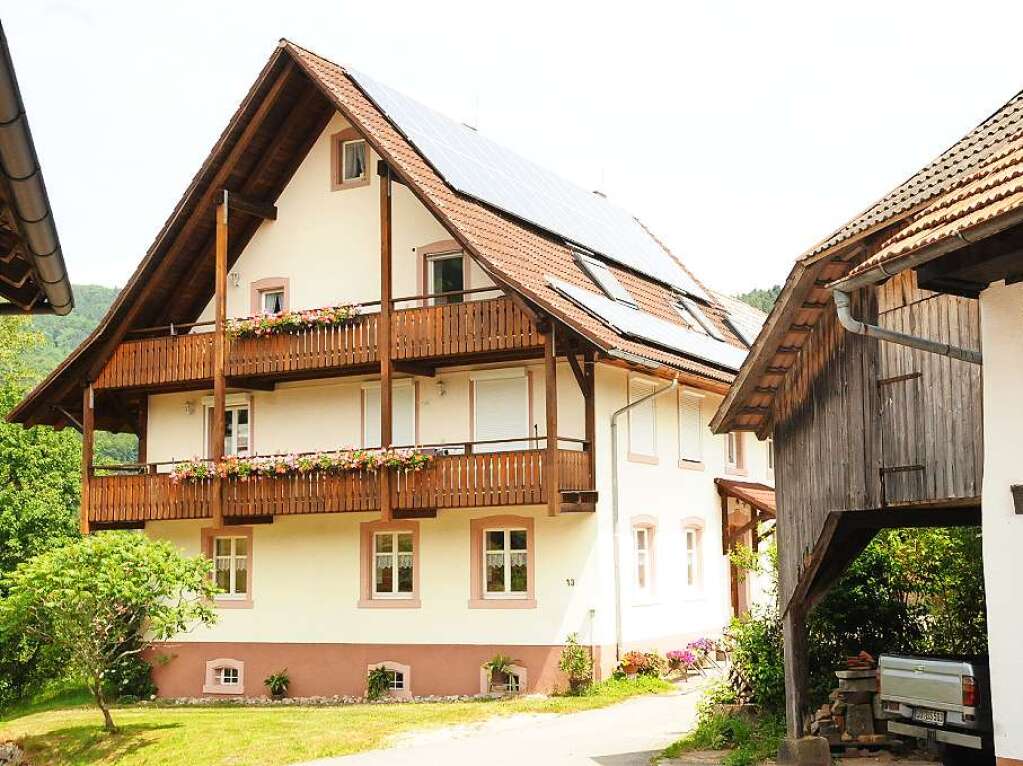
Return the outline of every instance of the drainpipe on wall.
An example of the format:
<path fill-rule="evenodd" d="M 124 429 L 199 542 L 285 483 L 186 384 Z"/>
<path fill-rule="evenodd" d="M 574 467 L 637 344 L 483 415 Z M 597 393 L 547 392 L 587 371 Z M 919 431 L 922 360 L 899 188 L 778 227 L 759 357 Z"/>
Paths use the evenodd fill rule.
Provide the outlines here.
<path fill-rule="evenodd" d="M 837 318 L 845 329 L 849 332 L 918 349 L 925 352 L 939 354 L 973 364 L 982 365 L 981 352 L 906 334 L 866 323 L 853 317 L 851 313 L 851 298 L 850 293 L 833 286 L 832 290 L 836 306 Z"/>
<path fill-rule="evenodd" d="M 615 594 L 615 639 L 616 661 L 621 660 L 622 633 L 621 579 L 620 564 L 619 507 L 618 453 L 617 420 L 621 415 L 638 406 L 678 387 L 677 376 L 672 382 L 633 402 L 627 404 L 613 413 L 610 420 L 611 428 L 611 470 L 612 504 L 614 586 Z M 628 398 L 628 386 L 625 394 Z"/>

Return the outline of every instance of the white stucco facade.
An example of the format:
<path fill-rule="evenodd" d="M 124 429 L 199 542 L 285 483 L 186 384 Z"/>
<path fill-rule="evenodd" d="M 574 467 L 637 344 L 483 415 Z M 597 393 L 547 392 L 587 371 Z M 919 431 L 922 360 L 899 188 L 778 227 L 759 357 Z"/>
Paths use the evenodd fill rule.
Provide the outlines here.
<path fill-rule="evenodd" d="M 250 662 L 249 675 L 261 673 L 284 655 L 299 685 L 316 676 L 313 667 L 302 669 L 316 646 L 359 647 L 358 677 L 344 681 L 356 688 L 368 662 L 384 660 L 410 667 L 416 679 L 423 679 L 423 648 L 478 647 L 478 653 L 509 646 L 519 653 L 532 683 L 548 682 L 556 668 L 556 650 L 572 632 L 594 647 L 605 672 L 613 665 L 616 644 L 611 415 L 629 402 L 630 380 L 662 388 L 669 381 L 598 363 L 595 390 L 595 438 L 596 512 L 548 516 L 546 506 L 504 506 L 475 509 L 437 509 L 436 517 L 416 519 L 417 604 L 367 609 L 361 528 L 380 514 L 348 513 L 282 516 L 247 525 L 249 595 L 244 604 L 221 603 L 219 623 L 181 636 L 174 643 L 198 669 L 215 656 Z M 743 433 L 743 466 L 726 466 L 726 439 L 712 435 L 706 426 L 721 399 L 717 393 L 682 387 L 656 398 L 647 428 L 649 454 L 633 455 L 630 416 L 619 419 L 619 545 L 621 594 L 621 645 L 627 649 L 683 649 L 692 638 L 719 635 L 731 614 L 728 563 L 721 546 L 721 501 L 713 480 L 720 476 L 772 483 L 765 445 Z M 254 314 L 254 286 L 275 281 L 286 285 L 288 308 L 300 309 L 379 300 L 379 185 L 375 173 L 361 186 L 334 191 L 330 178 L 331 137 L 348 126 L 336 115 L 277 200 L 278 219 L 263 222 L 230 270 L 227 303 L 229 317 Z M 477 439 L 480 419 L 522 407 L 523 438 L 529 447 L 543 446 L 546 426 L 544 365 L 531 361 L 439 369 L 434 377 L 399 375 L 395 385 L 411 389 L 415 425 L 408 430 L 416 444 L 456 444 Z M 228 403 L 248 405 L 249 454 L 266 455 L 365 446 L 366 417 L 377 417 L 364 402 L 374 379 L 366 376 L 281 382 L 272 390 L 230 390 Z M 473 522 L 494 516 L 513 516 L 531 523 L 532 600 L 528 608 L 481 608 L 470 589 L 480 561 L 473 551 Z M 207 454 L 209 389 L 149 395 L 146 460 L 168 471 L 173 462 Z M 395 184 L 393 214 L 394 296 L 423 293 L 422 248 L 453 239 L 406 188 Z M 557 364 L 559 436 L 580 439 L 584 436 L 584 400 L 568 363 Z M 209 554 L 210 521 L 159 521 L 146 524 L 146 534 L 171 541 L 188 555 Z M 474 380 L 483 368 L 510 373 L 523 384 L 506 402 L 491 402 L 486 413 L 474 404 Z M 680 397 L 699 409 L 699 446 L 689 445 L 683 462 L 680 440 Z M 474 262 L 466 261 L 468 288 L 493 285 Z M 168 688 L 189 689 L 182 659 Z M 644 587 L 639 587 L 639 555 L 645 555 Z M 637 553 L 638 528 L 643 527 L 645 554 Z M 464 661 L 476 663 L 466 678 L 478 677 L 479 656 Z M 199 319 L 213 318 L 210 305 Z"/>
<path fill-rule="evenodd" d="M 1023 515 L 1016 515 L 1010 486 L 1023 483 L 1023 468 L 1019 456 L 1019 439 L 1023 429 L 1023 411 L 1018 398 L 1023 377 L 1023 335 L 1019 332 L 1023 318 L 1023 284 L 1006 285 L 998 282 L 985 290 L 980 297 L 983 352 L 984 463 L 982 505 L 983 548 L 996 753 L 1001 758 L 1023 760 L 1023 697 L 1020 693 L 1020 684 L 1023 680 L 1023 654 L 1020 650 L 1023 631 L 1023 612 L 1020 608 L 1020 588 L 1023 583 Z"/>

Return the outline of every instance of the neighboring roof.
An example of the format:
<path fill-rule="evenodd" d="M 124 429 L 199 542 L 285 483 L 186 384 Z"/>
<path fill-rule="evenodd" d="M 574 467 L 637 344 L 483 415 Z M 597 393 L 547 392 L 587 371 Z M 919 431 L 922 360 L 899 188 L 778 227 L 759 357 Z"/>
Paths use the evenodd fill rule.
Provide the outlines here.
<path fill-rule="evenodd" d="M 0 313 L 69 313 L 75 305 L 44 182 L 5 35 L 0 25 L 0 296 L 7 302 L 0 302 Z"/>
<path fill-rule="evenodd" d="M 455 190 L 368 97 L 344 68 L 287 41 L 281 42 L 143 260 L 95 332 L 12 412 L 8 419 L 29 424 L 60 420 L 47 406 L 59 404 L 72 413 L 81 407 L 78 385 L 98 373 L 128 328 L 193 321 L 212 296 L 212 213 L 218 188 L 229 188 L 266 202 L 275 200 L 335 109 L 352 123 L 397 176 L 499 284 L 516 292 L 609 356 L 659 369 L 659 374 L 680 376 L 686 382 L 724 392 L 733 377 L 733 370 L 689 355 L 621 335 L 548 285 L 551 278 L 591 291 L 595 287 L 575 261 L 572 248 L 562 239 Z M 675 292 L 636 270 L 612 263 L 608 267 L 646 313 L 681 326 L 681 319 L 671 307 Z M 232 215 L 229 262 L 237 256 L 259 224 Z M 731 346 L 745 353 L 741 339 L 724 323 L 724 310 L 711 299 L 705 310 Z M 697 279 L 651 235 L 666 255 L 702 290 Z"/>
<path fill-rule="evenodd" d="M 850 271 L 847 278 L 859 275 L 878 266 L 884 266 L 883 271 L 891 273 L 899 269 L 898 263 L 906 257 L 934 245 L 958 238 L 957 245 L 964 246 L 972 240 L 971 233 L 979 226 L 999 220 L 1023 207 L 1023 132 L 1015 136 L 970 173 L 964 175 L 952 189 L 939 197 L 911 217 L 908 222 L 882 243 L 879 250 Z"/>
<path fill-rule="evenodd" d="M 714 291 L 713 295 L 726 312 L 726 320 L 748 347 L 753 345 L 767 318 L 767 314 L 736 297 Z"/>
<path fill-rule="evenodd" d="M 865 211 L 803 254 L 793 267 L 760 335 L 750 351 L 732 386 L 711 422 L 711 428 L 717 432 L 740 429 L 765 434 L 770 427 L 775 393 L 822 314 L 834 308 L 829 285 L 846 276 L 853 267 L 884 245 L 885 238 L 893 235 L 892 228 L 924 208 L 938 197 L 964 184 L 985 162 L 992 161 L 1005 149 L 1014 146 L 1023 127 L 1023 92 L 1020 92 L 936 159 Z"/>
<path fill-rule="evenodd" d="M 715 482 L 721 494 L 740 500 L 774 517 L 776 513 L 775 489 L 765 484 L 754 482 L 746 482 L 721 478 L 715 478 Z"/>

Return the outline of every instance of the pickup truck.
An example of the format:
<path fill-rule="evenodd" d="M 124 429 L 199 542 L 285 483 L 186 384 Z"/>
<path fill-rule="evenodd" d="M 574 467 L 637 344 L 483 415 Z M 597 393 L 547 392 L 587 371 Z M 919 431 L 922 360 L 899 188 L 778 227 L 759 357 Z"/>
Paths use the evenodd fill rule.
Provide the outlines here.
<path fill-rule="evenodd" d="M 895 655 L 883 655 L 879 658 L 880 702 L 890 733 L 914 737 L 933 743 L 942 743 L 953 748 L 968 748 L 978 752 L 991 750 L 992 721 L 990 703 L 990 675 L 987 658 L 935 657 Z"/>

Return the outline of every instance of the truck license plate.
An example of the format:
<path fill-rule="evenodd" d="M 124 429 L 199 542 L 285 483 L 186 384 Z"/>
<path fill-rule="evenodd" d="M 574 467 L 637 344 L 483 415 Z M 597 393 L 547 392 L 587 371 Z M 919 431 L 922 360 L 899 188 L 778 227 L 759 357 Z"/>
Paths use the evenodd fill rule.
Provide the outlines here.
<path fill-rule="evenodd" d="M 944 725 L 945 721 L 945 713 L 941 711 L 932 710 L 920 708 L 916 708 L 913 712 L 913 720 L 939 725 Z"/>

